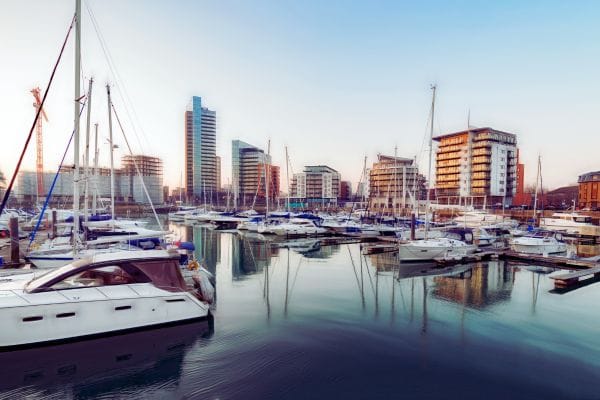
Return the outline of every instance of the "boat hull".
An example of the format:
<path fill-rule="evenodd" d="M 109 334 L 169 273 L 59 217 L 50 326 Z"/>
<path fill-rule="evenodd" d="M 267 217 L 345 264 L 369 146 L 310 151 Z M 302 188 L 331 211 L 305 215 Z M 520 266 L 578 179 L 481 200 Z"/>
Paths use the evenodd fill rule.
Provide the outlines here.
<path fill-rule="evenodd" d="M 209 306 L 201 302 L 188 292 L 167 292 L 148 284 L 135 284 L 64 290 L 29 294 L 18 290 L 0 292 L 0 320 L 8 322 L 0 332 L 0 351 L 29 347 L 104 336 L 197 320 L 208 317 Z"/>

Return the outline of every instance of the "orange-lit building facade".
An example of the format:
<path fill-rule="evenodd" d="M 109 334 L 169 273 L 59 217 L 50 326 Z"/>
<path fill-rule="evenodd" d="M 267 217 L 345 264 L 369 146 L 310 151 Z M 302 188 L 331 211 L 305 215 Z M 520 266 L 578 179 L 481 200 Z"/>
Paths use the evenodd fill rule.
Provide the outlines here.
<path fill-rule="evenodd" d="M 578 181 L 578 207 L 581 209 L 595 209 L 599 208 L 600 200 L 600 171 L 593 172 L 590 172 L 579 176 Z"/>
<path fill-rule="evenodd" d="M 512 204 L 513 198 L 517 191 L 517 144 L 516 135 L 487 127 L 468 130 L 444 135 L 434 138 L 439 144 L 436 156 L 436 194 L 439 202 L 458 203 L 461 198 L 476 198 L 476 203 L 487 201 L 488 204 L 497 203 Z"/>

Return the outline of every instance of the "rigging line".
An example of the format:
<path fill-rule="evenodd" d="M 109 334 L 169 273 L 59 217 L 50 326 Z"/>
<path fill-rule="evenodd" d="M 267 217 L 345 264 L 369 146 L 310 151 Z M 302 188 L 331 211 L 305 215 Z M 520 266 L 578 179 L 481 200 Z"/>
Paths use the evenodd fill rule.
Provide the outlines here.
<path fill-rule="evenodd" d="M 364 259 L 367 273 L 368 273 L 369 279 L 374 296 L 375 294 L 375 289 L 370 272 L 369 266 L 367 260 L 366 255 L 364 255 Z"/>
<path fill-rule="evenodd" d="M 361 287 L 357 272 L 356 271 L 355 263 L 354 262 L 351 251 L 350 252 L 350 247 L 351 246 L 347 245 L 348 252 L 351 260 L 351 262 L 355 276 L 357 283 L 359 291 L 361 291 Z"/>
<path fill-rule="evenodd" d="M 304 258 L 305 257 L 301 256 L 298 262 L 298 264 L 296 268 L 296 273 L 295 273 L 291 288 L 290 287 L 289 299 L 290 301 L 294 290 L 298 275 L 300 266 Z"/>
<path fill-rule="evenodd" d="M 6 189 L 0 208 L 0 215 L 4 210 L 11 192 L 17 175 L 20 169 L 21 164 L 39 118 L 52 83 L 57 69 L 65 49 L 69 37 L 76 20 L 76 15 L 74 15 L 72 19 L 58 57 L 52 71 L 41 102 L 39 107 L 37 107 L 37 111 L 24 146 L 16 166 L 15 171 L 12 176 L 9 185 Z"/>
<path fill-rule="evenodd" d="M 116 68 L 116 66 L 106 44 L 104 37 L 101 32 L 94 14 L 88 2 L 84 2 L 91 20 L 109 68 L 114 78 L 114 80 L 117 84 L 116 87 L 122 102 L 123 102 L 126 113 L 130 120 L 136 122 L 132 124 L 134 133 L 142 151 L 146 152 L 143 145 L 136 128 L 136 124 L 139 125 L 143 135 L 146 136 L 144 132 L 130 97 Z M 134 115 L 134 119 L 132 116 L 127 105 L 130 104 Z"/>
<path fill-rule="evenodd" d="M 158 225 L 161 231 L 163 231 L 163 227 L 159 219 L 155 209 L 151 198 L 148 192 L 142 175 L 135 159 L 133 156 L 133 153 L 128 140 L 125 134 L 124 130 L 113 103 L 111 102 L 111 106 L 120 129 L 122 133 L 130 154 L 134 163 L 138 176 L 141 180 L 142 186 L 149 202 L 154 215 Z"/>

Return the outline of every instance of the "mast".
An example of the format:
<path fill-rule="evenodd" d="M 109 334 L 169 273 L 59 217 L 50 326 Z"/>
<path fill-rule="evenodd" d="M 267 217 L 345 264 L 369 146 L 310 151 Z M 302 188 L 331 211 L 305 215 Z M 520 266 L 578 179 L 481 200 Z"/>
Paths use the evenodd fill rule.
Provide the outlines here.
<path fill-rule="evenodd" d="M 286 161 L 286 180 L 287 192 L 286 211 L 289 212 L 290 204 L 290 193 L 289 174 L 289 164 L 288 149 L 286 145 L 285 147 Z"/>
<path fill-rule="evenodd" d="M 271 142 L 269 138 L 268 143 L 267 160 L 268 164 L 265 164 L 265 170 L 266 178 L 265 176 L 266 202 L 266 215 L 268 215 L 269 209 L 269 200 L 270 186 L 269 188 L 270 182 L 269 178 L 270 170 L 270 144 Z"/>
<path fill-rule="evenodd" d="M 84 194 L 84 220 L 86 224 L 88 220 L 89 185 L 89 181 L 90 177 L 89 168 L 90 164 L 89 159 L 89 152 L 91 113 L 91 104 L 92 94 L 93 78 L 90 78 L 89 83 L 88 89 L 87 108 L 86 135 L 84 162 L 85 187 Z"/>
<path fill-rule="evenodd" d="M 92 213 L 94 216 L 97 212 L 97 195 L 98 187 L 97 183 L 98 161 L 98 157 L 99 153 L 98 146 L 98 123 L 95 123 L 95 146 L 94 153 L 93 170 L 92 174 L 94 183 L 94 188 L 92 198 Z"/>
<path fill-rule="evenodd" d="M 541 157 L 542 156 L 538 155 L 538 165 L 536 179 L 535 189 L 534 196 L 533 213 L 533 217 L 534 225 L 536 225 L 537 217 L 536 219 L 537 209 L 537 203 L 538 197 L 537 199 L 538 188 L 541 172 Z"/>
<path fill-rule="evenodd" d="M 80 88 L 81 56 L 81 0 L 76 0 L 76 13 L 75 17 L 76 21 L 75 58 L 74 73 L 75 77 L 74 94 L 74 162 L 73 189 L 73 256 L 77 253 L 78 244 L 80 240 L 79 235 L 79 176 L 79 156 L 80 116 L 79 112 L 80 104 Z"/>
<path fill-rule="evenodd" d="M 434 121 L 435 104 L 436 90 L 436 86 L 435 84 L 431 86 L 432 92 L 431 118 L 430 135 L 429 157 L 427 189 L 426 198 L 425 223 L 425 239 L 428 239 L 429 221 L 428 213 L 430 206 L 430 195 L 431 177 L 432 161 L 432 157 Z"/>
<path fill-rule="evenodd" d="M 115 188 L 114 165 L 114 157 L 113 153 L 114 147 L 113 141 L 112 122 L 111 99 L 110 91 L 110 87 L 107 83 L 106 87 L 107 91 L 108 107 L 109 134 L 110 156 L 110 171 L 111 193 L 111 219 L 114 224 L 115 214 Z"/>

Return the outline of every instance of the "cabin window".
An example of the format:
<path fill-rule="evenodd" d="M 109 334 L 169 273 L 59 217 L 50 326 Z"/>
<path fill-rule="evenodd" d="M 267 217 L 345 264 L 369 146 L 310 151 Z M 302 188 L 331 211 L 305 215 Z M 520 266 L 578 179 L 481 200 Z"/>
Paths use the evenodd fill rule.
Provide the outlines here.
<path fill-rule="evenodd" d="M 52 285 L 51 288 L 55 290 L 88 287 L 93 287 L 128 284 L 135 283 L 141 283 L 139 278 L 137 279 L 118 265 L 109 265 L 85 270 L 76 274 L 69 276 L 62 280 Z M 143 282 L 148 280 L 147 278 L 140 280 Z"/>

